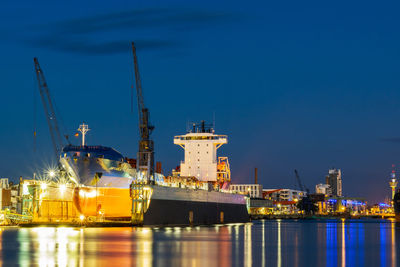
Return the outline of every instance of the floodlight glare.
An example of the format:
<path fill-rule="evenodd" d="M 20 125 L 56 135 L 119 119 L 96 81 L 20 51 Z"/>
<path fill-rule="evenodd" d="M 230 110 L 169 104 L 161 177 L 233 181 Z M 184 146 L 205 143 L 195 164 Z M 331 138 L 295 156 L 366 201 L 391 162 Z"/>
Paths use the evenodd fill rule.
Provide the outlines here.
<path fill-rule="evenodd" d="M 41 187 L 42 190 L 46 190 L 47 186 L 47 184 L 45 183 L 41 183 L 40 187 Z"/>
<path fill-rule="evenodd" d="M 51 178 L 55 177 L 56 173 L 54 170 L 49 170 L 48 173 Z"/>
<path fill-rule="evenodd" d="M 65 184 L 61 184 L 59 187 L 60 192 L 63 193 L 64 193 L 64 192 L 66 189 L 66 185 Z"/>

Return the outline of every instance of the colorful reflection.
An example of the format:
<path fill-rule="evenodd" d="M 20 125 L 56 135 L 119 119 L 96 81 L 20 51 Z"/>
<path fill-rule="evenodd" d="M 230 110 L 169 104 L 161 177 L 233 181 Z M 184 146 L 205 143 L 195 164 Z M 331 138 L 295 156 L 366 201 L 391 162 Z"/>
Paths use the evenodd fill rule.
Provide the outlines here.
<path fill-rule="evenodd" d="M 281 245 L 281 220 L 278 220 L 277 224 L 278 228 L 277 235 L 277 266 L 280 267 L 282 266 L 282 262 Z"/>
<path fill-rule="evenodd" d="M 341 228 L 341 256 L 340 254 L 341 260 L 341 266 L 344 267 L 346 266 L 346 247 L 345 230 L 345 221 L 346 220 L 342 219 Z"/>
<path fill-rule="evenodd" d="M 78 266 L 78 243 L 79 231 L 70 228 L 58 227 L 60 228 L 40 227 L 39 228 L 25 229 L 19 229 L 17 239 L 20 245 L 18 255 L 18 264 L 22 266 L 30 266 L 34 263 L 40 266 Z"/>
<path fill-rule="evenodd" d="M 365 241 L 364 224 L 360 223 L 346 223 L 345 233 L 346 243 L 346 262 L 348 266 L 364 266 L 365 245 Z"/>
<path fill-rule="evenodd" d="M 2 239 L 3 228 L 0 227 L 0 266 L 4 265 L 3 264 L 3 262 L 2 258 L 3 260 L 3 256 L 2 254 L 3 250 L 2 246 L 3 240 L 2 241 L 3 237 Z"/>
<path fill-rule="evenodd" d="M 380 246 L 380 266 L 387 266 L 386 263 L 386 231 L 385 226 L 382 222 L 380 225 Z"/>
<path fill-rule="evenodd" d="M 392 221 L 390 229 L 391 229 L 391 266 L 393 267 L 397 266 L 396 263 L 397 263 L 396 254 L 396 246 L 395 229 L 395 223 L 396 222 Z"/>
<path fill-rule="evenodd" d="M 265 233 L 265 220 L 262 220 L 262 237 L 261 254 L 261 266 L 264 267 L 266 266 L 266 249 L 265 238 L 266 240 Z"/>
<path fill-rule="evenodd" d="M 245 227 L 244 240 L 244 244 L 245 250 L 244 254 L 245 260 L 244 258 L 245 266 L 251 267 L 252 265 L 252 226 L 251 224 L 247 224 L 243 227 Z"/>
<path fill-rule="evenodd" d="M 331 223 L 331 221 L 326 223 L 326 266 L 331 267 L 338 266 L 337 262 L 338 258 L 338 252 L 337 254 L 338 246 L 338 242 L 337 229 L 338 225 L 336 221 Z"/>
<path fill-rule="evenodd" d="M 313 221 L 266 220 L 243 224 L 233 224 L 204 227 L 165 227 L 149 228 L 145 227 L 103 228 L 40 227 L 36 228 L 0 228 L 0 265 L 5 266 L 17 265 L 24 266 L 137 266 L 196 266 L 201 267 L 224 266 L 360 266 L 368 265 L 375 266 L 397 266 L 398 261 L 397 256 L 396 237 L 400 238 L 400 225 L 390 221 L 333 220 L 327 221 Z"/>

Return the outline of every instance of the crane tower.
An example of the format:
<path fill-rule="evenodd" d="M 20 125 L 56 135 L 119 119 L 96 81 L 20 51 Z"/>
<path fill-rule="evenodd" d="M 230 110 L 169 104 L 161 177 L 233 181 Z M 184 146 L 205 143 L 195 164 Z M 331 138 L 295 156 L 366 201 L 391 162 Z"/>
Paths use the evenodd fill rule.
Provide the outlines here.
<path fill-rule="evenodd" d="M 149 122 L 150 118 L 150 114 L 149 110 L 145 107 L 143 95 L 139 70 L 138 62 L 136 54 L 136 50 L 134 42 L 132 42 L 132 47 L 134 63 L 135 78 L 136 84 L 137 100 L 138 104 L 139 126 L 139 130 L 140 136 L 138 153 L 137 158 L 137 167 L 139 178 L 149 181 L 154 178 L 154 143 L 150 136 L 154 128 Z"/>
<path fill-rule="evenodd" d="M 63 140 L 61 136 L 57 120 L 56 115 L 47 84 L 42 70 L 40 66 L 37 58 L 34 58 L 35 71 L 37 77 L 39 90 L 45 113 L 52 140 L 54 152 L 57 159 L 58 158 L 62 149 L 64 145 Z"/>

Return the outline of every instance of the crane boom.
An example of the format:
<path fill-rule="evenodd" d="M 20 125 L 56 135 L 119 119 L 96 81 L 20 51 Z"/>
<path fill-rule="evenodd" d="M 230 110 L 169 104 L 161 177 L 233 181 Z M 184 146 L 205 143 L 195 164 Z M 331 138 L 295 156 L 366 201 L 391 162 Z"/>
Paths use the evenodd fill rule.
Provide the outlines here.
<path fill-rule="evenodd" d="M 154 173 L 154 142 L 149 138 L 155 126 L 150 125 L 149 118 L 150 120 L 150 114 L 149 110 L 145 107 L 144 102 L 143 96 L 140 76 L 138 62 L 136 54 L 136 50 L 134 42 L 132 42 L 132 47 L 134 63 L 135 78 L 136 84 L 137 100 L 138 104 L 139 126 L 139 130 L 140 136 L 138 153 L 137 168 L 140 173 L 143 173 L 146 179 L 149 181 Z"/>
<path fill-rule="evenodd" d="M 46 80 L 37 58 L 34 58 L 35 71 L 37 77 L 39 90 L 45 113 L 51 136 L 51 137 L 56 158 L 58 158 L 59 155 L 63 146 L 63 142 L 61 137 L 55 112 L 51 99 L 48 88 Z"/>
<path fill-rule="evenodd" d="M 299 185 L 300 190 L 303 191 L 304 191 L 304 188 L 302 184 L 297 170 L 296 169 L 294 170 L 297 181 Z"/>

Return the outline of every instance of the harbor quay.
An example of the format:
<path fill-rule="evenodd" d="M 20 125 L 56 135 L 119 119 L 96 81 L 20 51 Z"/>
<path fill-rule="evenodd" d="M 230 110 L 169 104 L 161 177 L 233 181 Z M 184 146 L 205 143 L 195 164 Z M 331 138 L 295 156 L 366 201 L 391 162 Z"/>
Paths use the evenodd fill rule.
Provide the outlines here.
<path fill-rule="evenodd" d="M 1 204 L 0 219 L 0 224 L 4 226 L 9 225 L 31 226 L 50 225 L 95 226 L 119 226 L 144 225 L 143 216 L 151 204 L 151 193 L 158 189 L 147 184 L 135 189 L 134 185 L 123 192 L 126 194 L 125 213 L 131 215 L 120 217 L 110 216 L 106 213 L 109 198 L 105 196 L 111 193 L 97 186 L 89 188 L 78 186 L 65 179 L 51 179 L 51 176 L 63 175 L 54 170 L 46 170 L 48 177 L 44 179 L 27 179 L 19 178 L 19 183 L 14 184 L 6 178 L 0 179 Z M 382 203 L 369 205 L 364 199 L 333 195 L 329 191 L 310 194 L 306 191 L 291 189 L 264 189 L 261 184 L 233 184 L 229 185 L 228 190 L 242 196 L 246 201 L 247 207 L 246 211 L 250 220 L 269 219 L 320 219 L 345 218 L 350 219 L 373 218 L 393 219 L 395 215 L 391 203 Z M 179 190 L 193 189 L 199 192 L 213 190 L 212 185 L 199 183 L 198 181 L 171 177 L 165 179 L 169 186 L 179 191 L 173 191 L 176 196 L 181 196 Z M 175 224 L 161 223 L 153 225 L 198 225 L 203 223 L 193 221 L 195 207 L 194 210 L 187 212 L 182 220 Z M 90 196 L 92 211 L 86 210 L 84 214 L 80 209 L 76 194 L 85 194 Z M 223 213 L 219 213 L 215 223 L 224 223 Z M 119 205 L 114 200 L 111 205 Z M 322 186 L 316 185 L 317 190 Z"/>

